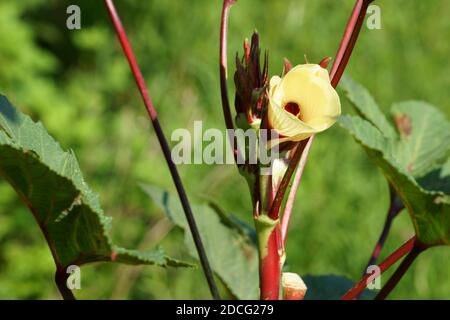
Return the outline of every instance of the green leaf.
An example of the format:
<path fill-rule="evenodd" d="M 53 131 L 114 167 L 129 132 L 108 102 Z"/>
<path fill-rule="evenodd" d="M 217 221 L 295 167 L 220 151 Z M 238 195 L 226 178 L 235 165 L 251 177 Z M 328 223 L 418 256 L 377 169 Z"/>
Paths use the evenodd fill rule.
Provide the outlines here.
<path fill-rule="evenodd" d="M 407 172 L 396 158 L 392 152 L 390 141 L 382 136 L 381 132 L 370 123 L 362 118 L 353 116 L 345 116 L 340 119 L 341 125 L 346 128 L 365 149 L 368 154 L 381 169 L 386 177 L 394 187 L 399 195 L 403 203 L 408 210 L 413 222 L 417 238 L 422 242 L 428 245 L 450 245 L 450 197 L 441 191 L 429 191 L 420 186 L 413 176 Z"/>
<path fill-rule="evenodd" d="M 418 179 L 418 183 L 425 189 L 431 191 L 440 191 L 450 196 L 450 157 L 447 162 L 440 168 L 437 169 L 430 172 L 425 176 Z"/>
<path fill-rule="evenodd" d="M 362 117 L 343 116 L 339 121 L 365 149 L 369 155 L 382 170 L 389 182 L 394 186 L 404 205 L 408 210 L 413 222 L 417 238 L 424 243 L 430 245 L 450 245 L 450 199 L 449 195 L 450 187 L 450 143 L 450 124 L 442 113 L 428 103 L 417 101 L 409 101 L 396 104 L 391 109 L 392 122 L 396 124 L 396 132 L 392 133 L 385 116 L 381 112 L 373 99 L 365 88 L 349 79 L 345 79 L 345 93 Z"/>
<path fill-rule="evenodd" d="M 248 239 L 252 243 L 257 247 L 257 237 L 255 228 L 242 221 L 235 216 L 227 213 L 217 204 L 213 201 L 209 200 L 207 201 L 209 206 L 217 213 L 220 218 L 222 223 L 231 229 L 233 229 L 240 234 Z"/>
<path fill-rule="evenodd" d="M 346 96 L 353 105 L 360 116 L 370 122 L 382 132 L 386 138 L 397 136 L 393 127 L 387 120 L 374 99 L 370 94 L 367 89 L 362 86 L 347 76 L 344 76 L 340 82 L 340 86 L 345 92 Z"/>
<path fill-rule="evenodd" d="M 393 105 L 391 112 L 396 124 L 399 135 L 395 157 L 400 163 L 400 165 L 414 176 L 419 177 L 442 165 L 449 155 L 450 147 L 450 124 L 442 113 L 428 103 L 417 101 L 408 101 Z"/>
<path fill-rule="evenodd" d="M 130 264 L 145 264 L 163 266 L 188 266 L 190 265 L 167 257 L 161 249 L 145 253 L 121 248 L 114 245 L 108 233 L 111 223 L 111 218 L 105 216 L 100 206 L 98 197 L 85 182 L 73 151 L 63 151 L 59 144 L 49 135 L 41 123 L 35 123 L 27 116 L 17 111 L 4 96 L 0 96 L 0 175 L 6 179 L 32 213 L 44 234 L 58 269 L 64 269 L 71 264 L 81 265 L 92 262 L 112 261 Z"/>
<path fill-rule="evenodd" d="M 307 275 L 302 278 L 307 287 L 307 291 L 305 296 L 305 300 L 339 300 L 347 291 L 353 287 L 355 283 L 351 280 L 342 276 L 332 275 Z M 371 291 L 367 289 L 362 292 L 361 299 L 371 299 L 376 293 L 376 291 Z"/>
<path fill-rule="evenodd" d="M 205 248 L 208 257 L 215 274 L 219 276 L 235 297 L 239 299 L 256 299 L 258 295 L 258 254 L 256 248 L 247 235 L 228 219 L 224 219 L 224 215 L 222 211 L 217 211 L 215 207 L 207 204 L 196 203 L 192 203 L 192 208 Z M 151 198 L 167 215 L 173 223 L 185 231 L 185 242 L 191 256 L 197 259 L 197 253 L 180 203 L 177 197 L 172 195 L 153 186 L 146 185 L 142 185 L 142 188 Z"/>
<path fill-rule="evenodd" d="M 410 101 L 394 104 L 391 110 L 392 122 L 397 126 L 395 131 L 381 111 L 373 98 L 363 86 L 346 77 L 342 84 L 347 97 L 353 105 L 361 117 L 369 122 L 387 139 L 386 146 L 387 150 L 399 165 L 415 177 L 420 177 L 439 167 L 446 160 L 450 153 L 450 145 L 448 142 L 450 138 L 450 124 L 442 113 L 430 104 L 419 101 Z"/>

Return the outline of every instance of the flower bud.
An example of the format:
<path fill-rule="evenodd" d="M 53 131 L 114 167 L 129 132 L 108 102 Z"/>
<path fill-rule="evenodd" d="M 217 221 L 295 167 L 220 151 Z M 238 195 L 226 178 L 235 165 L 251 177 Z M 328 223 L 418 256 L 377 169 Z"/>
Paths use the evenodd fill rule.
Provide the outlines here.
<path fill-rule="evenodd" d="M 246 116 L 248 124 L 255 123 L 256 120 L 262 118 L 262 109 L 267 103 L 266 95 L 267 91 L 266 88 L 268 84 L 268 76 L 267 53 L 264 57 L 264 65 L 261 67 L 260 55 L 261 51 L 259 45 L 259 35 L 255 32 L 252 37 L 250 45 L 247 40 L 244 43 L 244 54 L 242 60 L 236 55 L 236 72 L 234 76 L 236 89 L 235 106 L 237 114 L 237 118 L 242 118 L 242 114 Z"/>
<path fill-rule="evenodd" d="M 295 273 L 284 272 L 282 275 L 283 300 L 303 300 L 307 290 L 307 288 L 305 284 L 299 275 Z"/>

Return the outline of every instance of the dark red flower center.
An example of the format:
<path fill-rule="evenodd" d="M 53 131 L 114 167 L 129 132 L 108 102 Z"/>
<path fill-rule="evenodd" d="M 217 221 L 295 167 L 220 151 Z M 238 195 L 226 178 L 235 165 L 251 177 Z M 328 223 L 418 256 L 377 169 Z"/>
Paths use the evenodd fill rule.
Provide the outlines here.
<path fill-rule="evenodd" d="M 300 112 L 300 106 L 296 103 L 292 102 L 288 102 L 284 107 L 285 110 L 290 113 L 294 115 L 294 116 L 298 116 L 298 115 Z"/>

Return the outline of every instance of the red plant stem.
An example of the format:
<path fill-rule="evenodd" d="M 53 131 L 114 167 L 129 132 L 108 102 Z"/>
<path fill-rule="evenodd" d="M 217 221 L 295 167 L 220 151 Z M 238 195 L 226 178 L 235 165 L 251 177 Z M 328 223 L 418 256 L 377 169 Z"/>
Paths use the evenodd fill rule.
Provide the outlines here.
<path fill-rule="evenodd" d="M 400 265 L 394 273 L 375 298 L 375 300 L 384 300 L 395 287 L 412 264 L 420 253 L 422 253 L 428 247 L 420 245 L 416 242 L 413 248 L 401 263 Z"/>
<path fill-rule="evenodd" d="M 267 255 L 264 257 L 260 257 L 260 262 L 259 266 L 260 270 L 260 300 L 279 300 L 279 292 L 281 268 L 281 257 L 283 252 L 280 248 L 280 229 L 278 224 L 272 232 L 268 240 L 267 245 Z"/>
<path fill-rule="evenodd" d="M 404 244 L 385 259 L 382 263 L 378 265 L 380 269 L 380 274 L 386 270 L 407 254 L 412 251 L 415 246 L 416 242 L 416 237 L 414 236 Z M 352 300 L 357 298 L 364 290 L 367 286 L 367 281 L 371 275 L 367 273 L 360 281 L 343 296 L 342 295 L 341 300 Z"/>
<path fill-rule="evenodd" d="M 293 154 L 289 164 L 279 186 L 269 211 L 269 216 L 274 220 L 278 219 L 280 212 L 280 208 L 286 191 L 289 185 L 291 179 L 296 169 L 302 154 L 308 142 L 311 138 L 304 140 L 299 142 Z"/>
<path fill-rule="evenodd" d="M 115 30 L 128 61 L 143 100 L 145 106 L 154 128 L 175 185 L 192 235 L 199 257 L 200 261 L 212 295 L 214 299 L 220 299 L 219 293 L 214 279 L 212 270 L 209 263 L 191 208 L 180 177 L 176 167 L 171 157 L 171 152 L 157 117 L 157 114 L 149 95 L 145 81 L 139 67 L 135 56 L 119 16 L 112 0 L 103 0 L 114 26 Z"/>
<path fill-rule="evenodd" d="M 224 0 L 223 5 L 221 20 L 220 33 L 220 46 L 219 50 L 220 72 L 220 81 L 221 97 L 223 113 L 226 126 L 228 130 L 228 136 L 233 146 L 234 150 L 234 159 L 237 164 L 238 154 L 239 151 L 236 145 L 236 139 L 234 135 L 232 135 L 231 130 L 234 130 L 234 124 L 232 118 L 229 99 L 228 93 L 227 78 L 227 44 L 228 22 L 229 14 L 231 6 L 237 1 L 235 0 Z"/>
<path fill-rule="evenodd" d="M 396 203 L 396 197 L 397 195 L 393 188 L 390 185 L 390 205 L 382 231 L 377 242 L 369 260 L 364 271 L 363 270 L 363 275 L 365 274 L 368 267 L 375 264 L 381 252 L 385 242 L 389 234 L 393 221 L 398 214 L 403 208 Z"/>
<path fill-rule="evenodd" d="M 347 26 L 342 40 L 335 59 L 330 73 L 331 81 L 333 87 L 336 87 L 343 73 L 348 62 L 355 45 L 357 39 L 359 35 L 369 4 L 375 0 L 357 0 Z"/>
<path fill-rule="evenodd" d="M 301 156 L 298 168 L 297 169 L 286 203 L 283 215 L 281 219 L 281 234 L 282 240 L 284 244 L 286 243 L 287 233 L 290 220 L 292 213 L 297 191 L 299 187 L 303 172 L 306 164 L 306 160 L 308 156 L 312 143 L 315 137 L 313 136 L 309 138 Z"/>

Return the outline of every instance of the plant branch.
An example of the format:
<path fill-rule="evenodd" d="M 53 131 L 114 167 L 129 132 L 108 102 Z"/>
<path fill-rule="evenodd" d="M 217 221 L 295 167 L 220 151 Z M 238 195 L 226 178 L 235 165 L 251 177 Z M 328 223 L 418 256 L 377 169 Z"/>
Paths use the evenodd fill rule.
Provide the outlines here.
<path fill-rule="evenodd" d="M 103 0 L 114 26 L 117 35 L 127 59 L 142 97 L 145 106 L 151 121 L 154 128 L 175 185 L 185 214 L 199 257 L 200 261 L 212 295 L 214 299 L 220 299 L 217 287 L 201 238 L 185 191 L 180 177 L 176 167 L 171 157 L 171 152 L 157 117 L 156 111 L 150 98 L 144 78 L 139 67 L 135 56 L 119 16 L 112 0 Z"/>
<path fill-rule="evenodd" d="M 293 181 L 285 206 L 283 215 L 281 219 L 281 233 L 282 241 L 285 245 L 286 241 L 288 228 L 293 209 L 294 204 L 296 196 L 300 183 L 304 169 L 306 164 L 306 160 L 308 156 L 312 143 L 314 139 L 314 135 L 308 139 L 308 140 L 302 154 L 300 158 L 299 165 L 297 169 L 296 173 L 293 179 Z"/>
<path fill-rule="evenodd" d="M 384 300 L 396 286 L 399 282 L 403 276 L 415 260 L 419 254 L 426 250 L 427 247 L 417 243 L 416 241 L 413 248 L 401 263 L 400 265 L 394 273 L 375 298 L 375 300 Z"/>
<path fill-rule="evenodd" d="M 376 244 L 374 248 L 370 258 L 363 272 L 363 276 L 364 275 L 369 266 L 376 264 L 376 262 L 381 252 L 385 242 L 389 234 L 393 221 L 398 214 L 403 208 L 403 206 L 398 205 L 396 200 L 397 194 L 390 184 L 390 204 L 384 225 L 382 231 Z"/>
<path fill-rule="evenodd" d="M 64 268 L 60 269 L 58 268 L 55 274 L 55 281 L 57 285 L 57 287 L 60 293 L 64 300 L 76 300 L 76 299 L 73 293 L 67 286 L 67 280 L 69 276 L 69 275 Z"/>
<path fill-rule="evenodd" d="M 230 141 L 234 148 L 234 157 L 236 164 L 238 157 L 238 149 L 236 146 L 236 140 L 235 136 L 231 134 L 230 130 L 234 130 L 234 126 L 232 118 L 230 105 L 228 93 L 227 78 L 227 44 L 228 22 L 229 14 L 231 7 L 238 0 L 224 0 L 223 5 L 221 20 L 220 33 L 220 46 L 219 50 L 220 72 L 220 81 L 221 97 L 223 113 L 228 134 Z"/>
<path fill-rule="evenodd" d="M 352 13 L 349 20 L 342 40 L 335 59 L 330 73 L 331 81 L 333 87 L 336 87 L 346 67 L 359 35 L 369 4 L 375 0 L 357 0 Z"/>
<path fill-rule="evenodd" d="M 282 258 L 283 252 L 279 250 L 280 244 L 280 229 L 278 223 L 271 233 L 267 240 L 267 243 L 259 244 L 260 248 L 259 247 L 260 260 L 259 264 L 260 286 L 260 300 L 278 300 L 279 298 L 280 277 L 282 265 Z M 264 257 L 261 253 L 266 250 L 268 252 Z"/>
<path fill-rule="evenodd" d="M 389 268 L 404 256 L 412 251 L 415 246 L 416 241 L 416 237 L 414 236 L 410 239 L 399 248 L 390 255 L 380 264 L 378 266 L 380 269 L 380 275 Z M 341 298 L 341 300 L 352 300 L 357 298 L 364 290 L 367 286 L 367 282 L 371 275 L 366 273 L 359 282 L 344 295 Z"/>
<path fill-rule="evenodd" d="M 306 146 L 311 139 L 311 137 L 299 142 L 296 147 L 285 173 L 280 183 L 270 209 L 269 214 L 270 217 L 275 220 L 279 218 L 280 209 L 284 196 L 289 185 L 291 179 L 296 169 L 302 154 Z"/>

